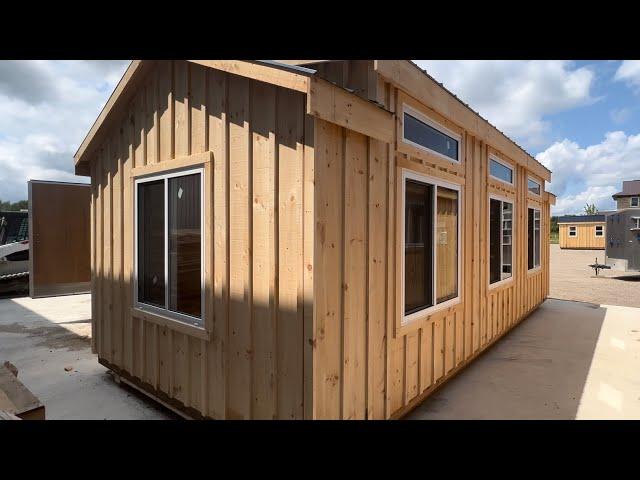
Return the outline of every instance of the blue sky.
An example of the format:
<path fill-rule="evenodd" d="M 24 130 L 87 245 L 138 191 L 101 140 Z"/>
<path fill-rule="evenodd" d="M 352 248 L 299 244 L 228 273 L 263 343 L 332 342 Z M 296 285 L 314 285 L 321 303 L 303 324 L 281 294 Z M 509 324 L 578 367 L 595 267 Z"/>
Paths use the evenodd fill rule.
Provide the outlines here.
<path fill-rule="evenodd" d="M 613 208 L 612 194 L 620 190 L 622 180 L 640 179 L 640 61 L 443 61 L 415 60 L 415 62 L 552 170 L 552 182 L 546 187 L 559 196 L 553 214 L 580 213 L 586 202 L 595 203 L 601 210 Z M 0 61 L 0 199 L 14 201 L 26 198 L 28 179 L 87 181 L 73 175 L 73 155 L 128 65 L 128 60 L 92 61 L 45 61 Z"/>

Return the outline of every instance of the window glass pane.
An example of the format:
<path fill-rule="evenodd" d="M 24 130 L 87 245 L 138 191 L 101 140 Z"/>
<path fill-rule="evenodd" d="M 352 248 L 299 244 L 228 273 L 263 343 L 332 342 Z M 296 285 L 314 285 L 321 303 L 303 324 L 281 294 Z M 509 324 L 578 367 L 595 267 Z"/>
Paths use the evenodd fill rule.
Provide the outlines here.
<path fill-rule="evenodd" d="M 490 224 L 489 228 L 490 236 L 490 283 L 494 283 L 500 281 L 501 277 L 501 260 L 500 241 L 501 231 L 500 227 L 501 219 L 501 201 L 494 199 L 490 199 Z"/>
<path fill-rule="evenodd" d="M 509 183 L 513 183 L 513 173 L 512 169 L 490 158 L 490 174 L 494 177 L 498 178 L 505 181 Z"/>
<path fill-rule="evenodd" d="M 536 267 L 540 266 L 540 232 L 541 228 L 540 221 L 540 210 L 534 210 L 534 266 Z"/>
<path fill-rule="evenodd" d="M 200 173 L 168 179 L 168 201 L 169 267 L 169 310 L 197 317 L 201 317 L 201 226 Z"/>
<path fill-rule="evenodd" d="M 513 204 L 506 202 L 502 202 L 502 264 L 501 279 L 511 278 L 512 274 L 512 246 L 513 224 Z"/>
<path fill-rule="evenodd" d="M 405 112 L 404 117 L 404 138 L 412 142 L 439 153 L 452 159 L 458 161 L 458 141 L 455 139 L 445 134 Z"/>
<path fill-rule="evenodd" d="M 458 191 L 442 187 L 437 187 L 437 222 L 436 241 L 437 245 L 436 256 L 437 260 L 436 277 L 436 283 L 437 303 L 441 303 L 457 296 L 458 284 Z"/>
<path fill-rule="evenodd" d="M 534 220 L 533 209 L 529 207 L 528 212 L 528 220 L 527 224 L 528 234 L 528 269 L 534 268 L 534 243 L 533 226 Z"/>
<path fill-rule="evenodd" d="M 528 190 L 533 193 L 539 195 L 540 195 L 540 188 L 541 190 L 540 184 L 530 179 L 528 179 Z"/>
<path fill-rule="evenodd" d="M 432 206 L 433 198 L 433 186 L 413 181 L 407 180 L 405 190 L 405 315 L 433 305 L 433 268 L 432 260 L 433 218 Z"/>
<path fill-rule="evenodd" d="M 164 237 L 165 233 L 164 224 L 164 180 L 160 180 L 138 184 L 138 302 L 165 308 L 165 250 Z"/>

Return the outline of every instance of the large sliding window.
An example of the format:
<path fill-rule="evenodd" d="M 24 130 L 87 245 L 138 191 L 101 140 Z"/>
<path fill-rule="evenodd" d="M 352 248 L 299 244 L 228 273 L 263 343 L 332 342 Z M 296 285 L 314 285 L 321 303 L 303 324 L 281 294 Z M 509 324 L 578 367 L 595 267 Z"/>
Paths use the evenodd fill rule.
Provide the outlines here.
<path fill-rule="evenodd" d="M 540 266 L 540 233 L 541 227 L 540 214 L 540 210 L 530 207 L 528 209 L 528 255 L 528 269 L 530 270 Z"/>
<path fill-rule="evenodd" d="M 136 180 L 136 284 L 136 306 L 194 325 L 203 326 L 202 316 L 203 294 L 203 247 L 202 168 Z"/>
<path fill-rule="evenodd" d="M 403 203 L 404 207 L 403 228 L 403 303 L 404 323 L 411 317 L 434 307 L 455 301 L 458 297 L 459 267 L 459 186 L 445 184 L 435 179 L 410 172 L 403 171 Z"/>
<path fill-rule="evenodd" d="M 490 237 L 489 252 L 490 274 L 490 285 L 512 277 L 513 241 L 513 203 L 494 198 L 490 198 L 490 221 L 489 229 Z"/>

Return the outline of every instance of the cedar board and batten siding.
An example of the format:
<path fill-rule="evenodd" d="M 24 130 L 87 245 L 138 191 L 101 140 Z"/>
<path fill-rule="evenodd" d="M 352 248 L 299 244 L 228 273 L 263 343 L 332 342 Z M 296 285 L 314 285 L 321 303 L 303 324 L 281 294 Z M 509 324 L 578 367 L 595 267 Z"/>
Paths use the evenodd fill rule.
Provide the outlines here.
<path fill-rule="evenodd" d="M 533 176 L 544 186 L 542 179 L 514 161 L 516 184 L 512 187 L 487 177 L 487 160 L 490 147 L 400 91 L 389 83 L 384 83 L 382 97 L 388 109 L 399 112 L 403 102 L 418 108 L 463 135 L 462 163 L 458 165 L 425 153 L 401 142 L 386 144 L 322 120 L 316 120 L 315 137 L 316 231 L 315 284 L 315 310 L 313 418 L 375 419 L 396 418 L 403 415 L 524 318 L 545 299 L 548 293 L 549 255 L 549 195 L 536 196 L 527 191 L 527 176 Z M 398 216 L 402 214 L 397 192 L 402 167 L 461 185 L 461 279 L 459 303 L 399 329 L 396 324 L 400 314 Z M 514 278 L 495 288 L 488 286 L 488 201 L 490 193 L 514 200 Z M 529 206 L 541 209 L 541 268 L 527 271 L 527 210 Z M 400 136 L 402 116 L 398 114 L 396 120 Z"/>
<path fill-rule="evenodd" d="M 156 397 L 193 415 L 217 418 L 394 418 L 401 416 L 531 312 L 547 296 L 549 194 L 538 197 L 527 192 L 526 177 L 548 175 L 510 143 L 475 125 L 474 135 L 442 114 L 459 119 L 461 124 L 473 119 L 455 103 L 449 104 L 429 90 L 435 109 L 408 95 L 373 69 L 375 62 L 366 62 L 366 75 L 347 71 L 347 78 L 361 86 L 358 93 L 395 113 L 408 103 L 462 134 L 462 161 L 458 166 L 397 141 L 403 117 L 395 116 L 396 129 L 389 129 L 390 115 L 379 109 L 366 116 L 363 100 L 335 86 L 310 78 L 309 95 L 232 73 L 227 62 L 203 61 L 199 63 L 175 62 L 146 63 L 144 80 L 90 162 L 92 179 L 93 309 L 95 347 L 101 362 Z M 205 334 L 133 310 L 133 176 L 195 164 L 205 164 L 205 308 Z M 460 185 L 461 302 L 399 329 L 399 215 L 397 191 L 402 167 Z M 514 199 L 514 280 L 491 290 L 488 284 L 488 197 L 491 193 Z M 541 207 L 542 268 L 527 273 L 526 225 L 528 204 Z M 515 188 L 490 180 L 487 174 L 488 142 L 516 168 Z M 328 92 L 334 103 L 322 103 L 317 91 Z"/>
<path fill-rule="evenodd" d="M 580 222 L 578 223 L 559 223 L 559 246 L 563 249 L 605 249 L 606 226 L 606 222 Z M 576 226 L 577 235 L 575 237 L 569 236 L 569 226 Z M 595 236 L 596 226 L 601 226 L 603 231 L 603 236 Z"/>
<path fill-rule="evenodd" d="M 313 138 L 313 123 L 306 120 L 304 94 L 184 61 L 157 62 L 149 71 L 116 126 L 112 127 L 91 162 L 92 192 L 92 262 L 94 347 L 101 361 L 164 402 L 183 408 L 192 415 L 216 418 L 301 418 L 304 414 L 304 319 L 311 319 L 313 305 L 311 301 L 312 236 L 305 236 L 303 227 L 311 228 L 313 190 L 312 145 L 305 145 L 305 138 Z M 134 239 L 133 176 L 194 164 L 205 167 L 205 222 L 202 226 L 205 244 L 205 333 L 197 335 L 175 322 L 162 322 L 129 308 L 133 303 Z"/>

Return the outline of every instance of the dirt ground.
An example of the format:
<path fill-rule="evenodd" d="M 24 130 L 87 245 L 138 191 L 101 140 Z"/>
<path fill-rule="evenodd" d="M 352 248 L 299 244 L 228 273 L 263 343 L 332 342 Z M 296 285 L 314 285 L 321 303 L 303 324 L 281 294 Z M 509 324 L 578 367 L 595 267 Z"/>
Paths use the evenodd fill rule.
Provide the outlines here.
<path fill-rule="evenodd" d="M 550 297 L 569 300 L 573 300 L 608 305 L 617 305 L 635 307 L 640 307 L 640 275 L 636 273 L 628 273 L 611 270 L 602 270 L 596 278 L 593 269 L 587 265 L 594 263 L 597 257 L 598 263 L 604 263 L 604 250 L 561 250 L 557 244 L 551 244 L 551 252 Z"/>

